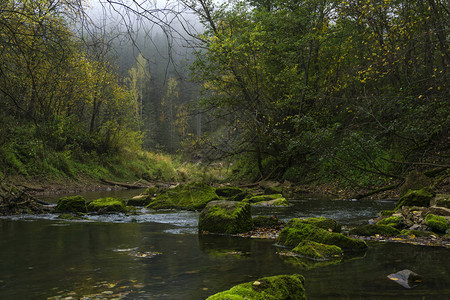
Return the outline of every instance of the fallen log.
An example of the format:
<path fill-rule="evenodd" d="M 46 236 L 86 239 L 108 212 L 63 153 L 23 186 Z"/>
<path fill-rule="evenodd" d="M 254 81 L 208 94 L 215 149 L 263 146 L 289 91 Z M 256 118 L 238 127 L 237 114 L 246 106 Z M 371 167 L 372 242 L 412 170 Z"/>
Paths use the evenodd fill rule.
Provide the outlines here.
<path fill-rule="evenodd" d="M 107 180 L 103 178 L 101 178 L 100 181 L 106 184 L 123 187 L 129 189 L 137 189 L 148 188 L 149 186 L 150 185 L 145 185 L 138 183 L 140 184 L 134 183 L 130 183 L 118 182 Z"/>

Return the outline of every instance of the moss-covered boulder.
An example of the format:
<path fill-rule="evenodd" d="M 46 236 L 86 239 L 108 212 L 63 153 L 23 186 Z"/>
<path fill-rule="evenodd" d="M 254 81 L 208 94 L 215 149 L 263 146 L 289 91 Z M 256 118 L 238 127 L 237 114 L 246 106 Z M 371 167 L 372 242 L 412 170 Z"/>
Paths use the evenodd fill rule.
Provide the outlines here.
<path fill-rule="evenodd" d="M 324 217 L 319 217 L 317 218 L 306 218 L 308 219 L 293 218 L 288 221 L 287 226 L 290 227 L 295 228 L 299 224 L 309 224 L 326 230 L 330 230 L 334 232 L 340 232 L 341 230 L 341 225 L 338 224 L 336 220 L 331 219 L 327 219 Z"/>
<path fill-rule="evenodd" d="M 365 236 L 373 236 L 377 234 L 385 236 L 395 236 L 400 234 L 399 230 L 391 226 L 385 225 L 371 224 L 367 224 L 369 225 L 365 225 L 357 227 L 353 229 L 348 232 L 352 235 Z"/>
<path fill-rule="evenodd" d="M 199 215 L 199 232 L 234 234 L 247 232 L 253 229 L 253 224 L 251 214 L 251 207 L 249 203 L 244 202 L 216 200 L 216 201 L 209 202 Z"/>
<path fill-rule="evenodd" d="M 286 206 L 288 205 L 288 201 L 281 195 L 283 194 L 273 194 L 269 195 L 260 195 L 249 197 L 243 201 L 245 201 L 256 205 L 271 206 Z"/>
<path fill-rule="evenodd" d="M 109 197 L 105 198 L 101 198 L 93 201 L 88 204 L 87 207 L 89 212 L 104 213 L 117 213 L 121 212 L 123 213 L 127 212 L 126 206 L 124 201 L 121 199 Z"/>
<path fill-rule="evenodd" d="M 400 208 L 403 206 L 408 206 L 429 207 L 430 205 L 430 200 L 435 196 L 435 192 L 432 189 L 428 188 L 423 188 L 419 190 L 410 190 L 398 200 L 396 207 L 396 209 Z"/>
<path fill-rule="evenodd" d="M 143 194 L 144 195 L 138 195 L 128 200 L 127 203 L 128 206 L 145 206 L 149 204 L 151 200 L 151 196 Z"/>
<path fill-rule="evenodd" d="M 311 258 L 311 259 L 322 260 L 335 258 L 339 258 L 344 254 L 341 248 L 335 245 L 328 245 L 307 240 L 300 243 L 294 248 L 293 247 L 292 252 L 301 256 Z"/>
<path fill-rule="evenodd" d="M 181 184 L 176 187 L 163 192 L 154 199 L 152 199 L 147 207 L 153 209 L 170 209 L 199 210 L 205 207 L 209 202 L 218 198 L 214 187 L 208 185 L 203 183 L 195 183 L 191 184 Z"/>
<path fill-rule="evenodd" d="M 85 198 L 81 196 L 70 196 L 68 197 L 63 197 L 59 199 L 56 208 L 56 212 L 67 213 L 87 213 L 87 209 L 86 202 Z"/>
<path fill-rule="evenodd" d="M 304 224 L 301 223 L 295 226 L 295 228 L 289 227 L 284 228 L 279 234 L 277 241 L 277 243 L 282 245 L 294 247 L 298 245 L 302 241 L 308 240 L 329 245 L 335 245 L 339 247 L 344 250 L 362 250 L 367 249 L 367 244 L 363 241 L 356 239 L 350 238 L 342 234 L 330 232 L 324 229 L 308 224 Z"/>
<path fill-rule="evenodd" d="M 399 216 L 391 216 L 381 220 L 376 223 L 378 225 L 384 225 L 393 227 L 397 229 L 400 229 L 405 227 L 405 223 L 403 218 Z"/>
<path fill-rule="evenodd" d="M 257 216 L 252 219 L 253 221 L 254 227 L 262 227 L 266 228 L 277 227 L 284 225 L 284 222 L 280 220 L 274 216 Z"/>
<path fill-rule="evenodd" d="M 432 215 L 434 214 L 428 214 L 425 218 L 425 224 L 430 227 L 433 231 L 443 233 L 448 229 L 450 228 L 449 223 L 448 223 L 446 218 L 442 216 Z"/>
<path fill-rule="evenodd" d="M 218 187 L 215 192 L 218 196 L 228 198 L 235 196 L 240 193 L 244 192 L 244 190 L 240 188 L 236 187 Z"/>
<path fill-rule="evenodd" d="M 304 285 L 304 277 L 295 273 L 294 275 L 281 275 L 262 278 L 251 282 L 240 284 L 226 291 L 218 293 L 207 298 L 207 300 L 242 300 L 246 299 L 250 300 L 299 300 L 306 299 Z"/>
<path fill-rule="evenodd" d="M 282 194 L 283 189 L 281 188 L 283 187 L 275 186 L 265 186 L 267 187 L 263 187 L 264 191 L 264 194 L 267 195 L 278 194 Z"/>

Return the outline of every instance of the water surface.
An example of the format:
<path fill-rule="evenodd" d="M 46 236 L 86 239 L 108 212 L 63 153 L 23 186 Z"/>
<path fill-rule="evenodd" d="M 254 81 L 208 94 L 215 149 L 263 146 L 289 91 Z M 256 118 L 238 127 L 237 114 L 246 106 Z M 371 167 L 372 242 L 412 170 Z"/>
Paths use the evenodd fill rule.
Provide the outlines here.
<path fill-rule="evenodd" d="M 143 210 L 141 215 L 124 215 L 92 216 L 86 221 L 65 221 L 57 219 L 56 215 L 10 217 L 0 218 L 0 299 L 46 299 L 54 296 L 91 299 L 122 297 L 126 299 L 203 299 L 214 293 L 227 289 L 236 284 L 271 275 L 300 273 L 306 277 L 305 285 L 309 299 L 450 299 L 450 281 L 447 273 L 450 268 L 449 249 L 437 247 L 427 247 L 402 244 L 371 243 L 368 252 L 347 255 L 342 262 L 314 268 L 294 258 L 280 256 L 272 241 L 222 236 L 201 236 L 197 235 L 198 212 L 161 211 L 157 212 Z M 294 206 L 287 208 L 254 208 L 254 214 L 276 215 L 282 218 L 320 216 L 332 217 L 347 225 L 363 223 L 375 216 L 378 211 L 392 208 L 394 203 L 390 201 L 338 201 L 316 197 L 306 197 L 293 201 Z M 403 269 L 410 269 L 424 277 L 423 283 L 412 289 L 407 289 L 388 279 L 387 275 Z"/>

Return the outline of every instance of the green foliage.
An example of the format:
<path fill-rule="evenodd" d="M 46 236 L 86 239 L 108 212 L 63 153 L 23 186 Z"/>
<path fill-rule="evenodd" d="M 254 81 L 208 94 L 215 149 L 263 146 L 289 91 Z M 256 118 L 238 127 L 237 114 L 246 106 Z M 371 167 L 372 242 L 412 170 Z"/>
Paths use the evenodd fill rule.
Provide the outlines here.
<path fill-rule="evenodd" d="M 300 2 L 284 1 L 250 1 L 254 9 L 248 9 L 246 1 L 234 1 L 216 9 L 212 6 L 195 7 L 207 29 L 199 38 L 202 43 L 202 50 L 193 68 L 195 77 L 202 83 L 207 97 L 201 100 L 203 106 L 227 117 L 230 130 L 220 140 L 213 143 L 215 150 L 224 149 L 223 153 L 240 155 L 241 163 L 236 168 L 235 174 L 253 180 L 268 176 L 296 181 L 320 180 L 327 181 L 339 178 L 349 185 L 367 186 L 383 184 L 392 179 L 401 178 L 414 167 L 443 163 L 447 154 L 445 131 L 449 124 L 448 85 L 448 66 L 450 62 L 445 35 L 449 11 L 434 1 L 407 3 L 399 0 L 387 1 L 323 1 L 313 0 Z"/>

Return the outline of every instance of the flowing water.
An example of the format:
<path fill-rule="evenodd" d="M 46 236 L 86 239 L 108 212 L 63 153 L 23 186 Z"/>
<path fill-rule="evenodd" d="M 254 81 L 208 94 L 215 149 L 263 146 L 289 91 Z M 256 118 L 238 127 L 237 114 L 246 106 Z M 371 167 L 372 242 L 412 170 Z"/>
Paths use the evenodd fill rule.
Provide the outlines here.
<path fill-rule="evenodd" d="M 266 276 L 298 273 L 304 275 L 308 299 L 450 299 L 450 262 L 449 257 L 450 249 L 394 243 L 370 243 L 368 252 L 346 255 L 341 262 L 328 264 L 324 262 L 314 265 L 310 262 L 278 255 L 274 241 L 224 236 L 199 236 L 197 232 L 198 212 L 159 211 L 155 212 L 143 210 L 142 214 L 128 216 L 121 214 L 97 216 L 90 216 L 89 220 L 77 221 L 60 220 L 54 215 L 2 217 L 0 221 L 0 299 L 106 299 L 110 298 L 139 299 L 204 299 L 210 295 L 238 284 Z M 303 197 L 292 201 L 293 206 L 286 208 L 253 208 L 253 215 L 275 215 L 285 220 L 294 217 L 311 217 L 322 216 L 333 218 L 346 225 L 364 224 L 381 210 L 390 209 L 395 205 L 393 201 L 336 201 L 319 197 Z M 407 289 L 388 279 L 387 275 L 407 268 L 423 276 L 423 282 L 412 289 Z M 113 191 L 115 197 L 128 197 L 131 195 Z M 106 196 L 92 193 L 85 196 L 91 199 Z"/>

